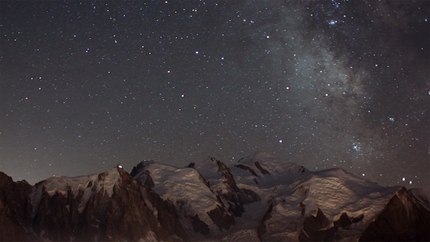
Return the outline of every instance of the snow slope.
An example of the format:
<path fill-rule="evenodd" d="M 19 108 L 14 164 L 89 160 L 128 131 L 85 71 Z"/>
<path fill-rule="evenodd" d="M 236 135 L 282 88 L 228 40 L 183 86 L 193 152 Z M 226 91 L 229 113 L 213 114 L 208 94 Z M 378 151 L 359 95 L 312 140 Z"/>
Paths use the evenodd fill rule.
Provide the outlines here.
<path fill-rule="evenodd" d="M 82 212 L 91 196 L 97 193 L 101 192 L 105 193 L 108 197 L 112 196 L 114 187 L 120 178 L 119 169 L 123 168 L 116 167 L 102 174 L 94 174 L 85 176 L 73 177 L 52 177 L 38 183 L 34 186 L 32 194 L 30 195 L 30 199 L 33 209 L 37 208 L 40 202 L 43 192 L 45 192 L 52 196 L 57 193 L 67 196 L 70 194 L 75 198 L 82 193 L 79 204 L 78 211 Z M 32 212 L 34 217 L 35 209 Z"/>
<path fill-rule="evenodd" d="M 76 177 L 53 177 L 40 182 L 35 185 L 29 197 L 31 203 L 33 219 L 42 199 L 55 203 L 52 198 L 60 194 L 62 198 L 73 198 L 73 205 L 67 205 L 67 209 L 78 208 L 76 213 L 83 214 L 88 212 L 86 208 L 90 200 L 96 202 L 134 192 L 141 193 L 145 204 L 134 200 L 138 195 L 129 200 L 139 204 L 132 209 L 145 207 L 171 231 L 175 230 L 167 220 L 176 219 L 177 223 L 182 225 L 188 235 L 181 236 L 197 240 L 244 241 L 284 241 L 313 240 L 317 239 L 347 241 L 357 240 L 363 233 L 381 214 L 392 199 L 402 189 L 398 187 L 384 187 L 338 168 L 313 172 L 295 163 L 289 162 L 267 153 L 258 153 L 241 159 L 237 163 L 227 166 L 220 161 L 210 157 L 204 161 L 192 163 L 187 167 L 181 168 L 151 161 L 144 161 L 137 165 L 129 176 L 120 166 L 101 174 Z M 430 187 L 410 189 L 411 196 L 416 198 L 417 211 L 429 211 Z M 156 233 L 156 229 L 145 235 L 147 239 L 155 239 L 152 232 Z M 131 189 L 121 193 L 119 187 Z M 404 206 L 407 214 L 411 206 Z M 118 204 L 123 200 L 119 200 L 111 204 Z M 415 220 L 411 220 L 409 224 L 413 224 Z M 128 183 L 128 186 L 118 186 Z M 93 199 L 97 194 L 97 200 Z"/>
<path fill-rule="evenodd" d="M 223 208 L 224 206 L 210 188 L 207 182 L 196 169 L 190 168 L 180 168 L 151 161 L 143 161 L 142 164 L 144 168 L 135 174 L 135 178 L 143 174 L 148 170 L 150 176 L 154 183 L 154 187 L 152 189 L 164 199 L 172 202 L 180 213 L 185 226 L 192 231 L 193 229 L 193 225 L 190 218 L 195 216 L 209 227 L 209 231 L 213 234 L 219 232 L 219 226 L 215 224 L 209 213 L 217 209 Z"/>
<path fill-rule="evenodd" d="M 285 233 L 289 239 L 297 236 L 300 229 L 300 223 L 294 222 L 291 224 L 280 223 L 279 221 L 299 221 L 304 218 L 316 214 L 317 209 L 321 209 L 330 221 L 335 221 L 339 219 L 342 213 L 346 213 L 350 217 L 357 217 L 364 216 L 362 222 L 354 225 L 350 230 L 342 231 L 342 237 L 348 240 L 356 237 L 377 214 L 382 210 L 389 200 L 399 188 L 386 188 L 356 177 L 348 173 L 341 169 L 332 169 L 319 172 L 315 172 L 306 179 L 295 183 L 291 186 L 292 190 L 292 194 L 280 195 L 284 202 L 276 204 L 272 215 L 272 219 L 267 222 L 268 226 L 273 226 L 269 231 L 276 233 Z M 291 231 L 291 233 L 286 233 L 284 231 Z"/>
<path fill-rule="evenodd" d="M 358 238 L 367 225 L 378 215 L 391 198 L 400 188 L 396 187 L 384 187 L 356 176 L 341 169 L 335 169 L 313 172 L 300 165 L 286 161 L 267 153 L 258 153 L 241 159 L 237 163 L 226 168 L 223 163 L 211 158 L 192 164 L 192 168 L 179 168 L 153 162 L 143 162 L 145 169 L 140 171 L 139 175 L 148 170 L 154 184 L 153 190 L 164 199 L 171 200 L 178 210 L 190 216 L 197 214 L 202 221 L 210 226 L 211 236 L 224 240 L 287 240 L 296 241 L 302 231 L 304 221 L 307 217 L 314 216 L 319 208 L 331 223 L 340 219 L 344 212 L 349 219 L 354 219 L 360 222 L 354 223 L 348 229 L 337 231 L 344 241 Z M 232 185 L 240 189 L 247 189 L 257 194 L 261 199 L 257 202 L 243 205 L 245 212 L 236 218 L 235 226 L 227 231 L 219 231 L 207 213 L 218 207 L 222 207 L 226 201 L 223 197 L 221 201 L 217 195 L 232 193 Z M 193 227 L 187 224 L 188 230 Z M 228 179 L 230 173 L 233 178 Z"/>
<path fill-rule="evenodd" d="M 190 211 L 196 211 L 196 213 L 203 211 L 209 211 L 215 208 L 218 204 L 215 197 L 210 188 L 206 186 L 199 173 L 195 169 L 189 168 L 178 168 L 171 166 L 158 163 L 153 163 L 146 166 L 145 167 L 150 173 L 155 185 L 153 189 L 156 193 L 160 194 L 162 198 L 168 199 L 175 204 L 181 204 L 185 210 Z M 188 200 L 188 204 L 182 204 L 186 200 Z"/>
<path fill-rule="evenodd" d="M 267 216 L 267 210 L 271 209 L 269 218 L 264 221 L 265 232 L 263 238 L 269 240 L 297 240 L 304 218 L 316 214 L 317 209 L 321 209 L 331 222 L 339 219 L 342 213 L 346 213 L 350 217 L 358 217 L 364 215 L 362 223 L 354 224 L 350 230 L 340 231 L 344 239 L 358 238 L 360 233 L 365 227 L 384 207 L 392 196 L 398 191 L 400 187 L 382 187 L 375 183 L 357 177 L 341 169 L 332 169 L 316 172 L 312 172 L 299 165 L 284 161 L 267 153 L 259 153 L 242 159 L 237 163 L 247 166 L 251 170 L 246 170 L 237 166 L 231 169 L 236 178 L 239 187 L 244 187 L 251 189 L 262 197 L 260 204 L 252 204 L 245 207 L 244 218 L 264 220 L 263 216 Z"/>

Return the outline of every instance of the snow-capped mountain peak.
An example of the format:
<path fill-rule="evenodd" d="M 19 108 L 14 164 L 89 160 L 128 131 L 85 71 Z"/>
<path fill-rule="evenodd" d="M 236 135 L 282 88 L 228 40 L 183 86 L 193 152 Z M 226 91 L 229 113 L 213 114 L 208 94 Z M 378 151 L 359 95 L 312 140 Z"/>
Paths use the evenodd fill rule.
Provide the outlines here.
<path fill-rule="evenodd" d="M 34 209 L 37 208 L 44 193 L 47 193 L 50 197 L 58 193 L 66 197 L 71 195 L 75 200 L 78 195 L 80 201 L 78 211 L 82 212 L 91 196 L 92 196 L 101 192 L 104 196 L 111 197 L 114 191 L 116 184 L 120 182 L 125 171 L 118 164 L 118 166 L 104 173 L 75 177 L 52 177 L 40 182 L 36 184 L 30 197 Z M 33 217 L 35 212 L 33 211 Z"/>
<path fill-rule="evenodd" d="M 144 161 L 135 166 L 129 175 L 120 165 L 106 172 L 78 177 L 51 177 L 32 186 L 24 182 L 14 183 L 10 177 L 0 172 L 0 218 L 5 228 L 0 231 L 0 240 L 87 240 L 104 241 L 127 240 L 230 240 L 267 241 L 280 240 L 287 241 L 338 240 L 342 241 L 363 240 L 430 240 L 428 232 L 430 214 L 429 205 L 429 188 L 406 189 L 399 187 L 384 187 L 338 168 L 313 172 L 295 163 L 289 162 L 267 153 L 256 153 L 229 166 L 213 157 L 182 167 L 177 167 L 152 161 Z M 13 231 L 13 235 L 2 231 Z"/>

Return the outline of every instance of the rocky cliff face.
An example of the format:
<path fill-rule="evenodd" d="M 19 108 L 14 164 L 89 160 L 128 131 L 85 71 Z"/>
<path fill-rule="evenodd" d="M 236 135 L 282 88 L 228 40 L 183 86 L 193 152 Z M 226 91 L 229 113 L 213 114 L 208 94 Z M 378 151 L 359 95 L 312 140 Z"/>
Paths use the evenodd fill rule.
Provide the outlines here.
<path fill-rule="evenodd" d="M 369 225 L 360 237 L 360 241 L 430 241 L 430 210 L 426 207 L 404 187 L 396 193 L 389 202 L 384 209 Z"/>
<path fill-rule="evenodd" d="M 0 241 L 14 240 L 25 241 L 30 241 L 35 239 L 36 237 L 29 233 L 27 233 L 26 220 L 28 216 L 28 197 L 31 191 L 32 186 L 25 181 L 13 182 L 12 178 L 8 176 L 4 173 L 0 171 L 0 222 L 1 226 L 0 233 Z"/>
<path fill-rule="evenodd" d="M 81 177 L 77 179 L 53 178 L 40 182 L 33 187 L 26 186 L 27 195 L 18 196 L 20 204 L 27 204 L 27 208 L 21 211 L 27 211 L 19 216 L 5 216 L 9 218 L 22 218 L 21 228 L 32 232 L 29 234 L 45 239 L 56 241 L 86 241 L 90 240 L 99 241 L 116 241 L 121 240 L 136 241 L 143 238 L 153 238 L 160 240 L 187 239 L 187 234 L 183 229 L 172 205 L 167 201 L 162 200 L 157 194 L 140 184 L 121 168 L 118 167 L 110 171 L 96 175 Z M 4 235 L 5 240 L 14 238 L 21 239 L 12 235 Z M 10 190 L 2 185 L 2 190 Z M 6 208 L 15 208 L 16 206 L 10 205 Z M 23 209 L 22 205 L 18 210 Z"/>
<path fill-rule="evenodd" d="M 210 157 L 202 163 L 206 162 L 206 164 L 199 164 L 194 166 L 203 176 L 212 178 L 208 183 L 212 184 L 212 190 L 218 199 L 227 209 L 230 214 L 231 225 L 235 224 L 234 217 L 239 217 L 245 212 L 244 205 L 255 202 L 260 200 L 259 195 L 248 189 L 238 187 L 233 175 L 227 165 L 213 157 Z M 211 214 L 215 220 L 219 220 L 221 224 L 226 224 L 222 221 L 226 218 L 224 214 L 223 220 L 218 219 L 223 216 L 220 210 L 217 212 Z M 230 225 L 225 228 L 230 230 Z"/>
<path fill-rule="evenodd" d="M 430 240 L 428 231 L 430 214 L 428 205 L 430 190 L 426 188 L 408 190 L 398 187 L 383 187 L 355 176 L 341 169 L 335 169 L 313 172 L 293 163 L 289 163 L 267 154 L 261 153 L 240 160 L 237 164 L 230 166 L 212 157 L 204 161 L 193 163 L 186 167 L 180 168 L 149 161 L 140 162 L 129 175 L 120 165 L 105 173 L 76 177 L 51 177 L 32 186 L 25 182 L 14 182 L 5 174 L 0 172 L 0 241 L 127 241 L 218 240 L 241 241 L 345 241 L 404 240 Z"/>

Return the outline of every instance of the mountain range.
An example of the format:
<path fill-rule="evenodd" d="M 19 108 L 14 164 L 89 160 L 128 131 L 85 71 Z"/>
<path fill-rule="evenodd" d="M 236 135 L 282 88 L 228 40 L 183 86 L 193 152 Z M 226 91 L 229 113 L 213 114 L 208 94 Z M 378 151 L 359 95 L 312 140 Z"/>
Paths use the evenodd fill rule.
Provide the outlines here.
<path fill-rule="evenodd" d="M 319 171 L 311 171 L 300 165 L 285 161 L 268 153 L 257 153 L 243 158 L 230 166 L 212 157 L 181 168 L 152 161 L 141 161 L 129 173 L 120 165 L 104 173 L 73 177 L 52 177 L 39 182 L 33 186 L 24 181 L 15 182 L 6 173 L 0 172 L 0 241 L 334 241 L 430 241 L 430 187 L 408 189 L 396 186 L 386 187 L 358 177 L 342 169 L 337 168 Z"/>

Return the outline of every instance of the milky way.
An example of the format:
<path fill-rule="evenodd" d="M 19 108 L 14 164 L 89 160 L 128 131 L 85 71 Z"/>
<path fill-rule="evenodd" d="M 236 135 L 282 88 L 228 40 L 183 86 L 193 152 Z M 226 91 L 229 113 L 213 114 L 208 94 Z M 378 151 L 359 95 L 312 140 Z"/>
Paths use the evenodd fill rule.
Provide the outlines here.
<path fill-rule="evenodd" d="M 213 156 L 227 163 L 232 163 L 244 156 L 260 151 L 272 152 L 286 161 L 295 162 L 313 170 L 341 167 L 359 176 L 387 185 L 429 186 L 429 71 L 430 1 L 333 1 L 143 1 L 1 2 L 1 118 L 0 169 L 17 180 L 24 179 L 32 183 L 54 175 L 74 176 L 104 171 L 119 163 L 129 170 L 141 160 L 151 160 L 181 166 Z"/>

